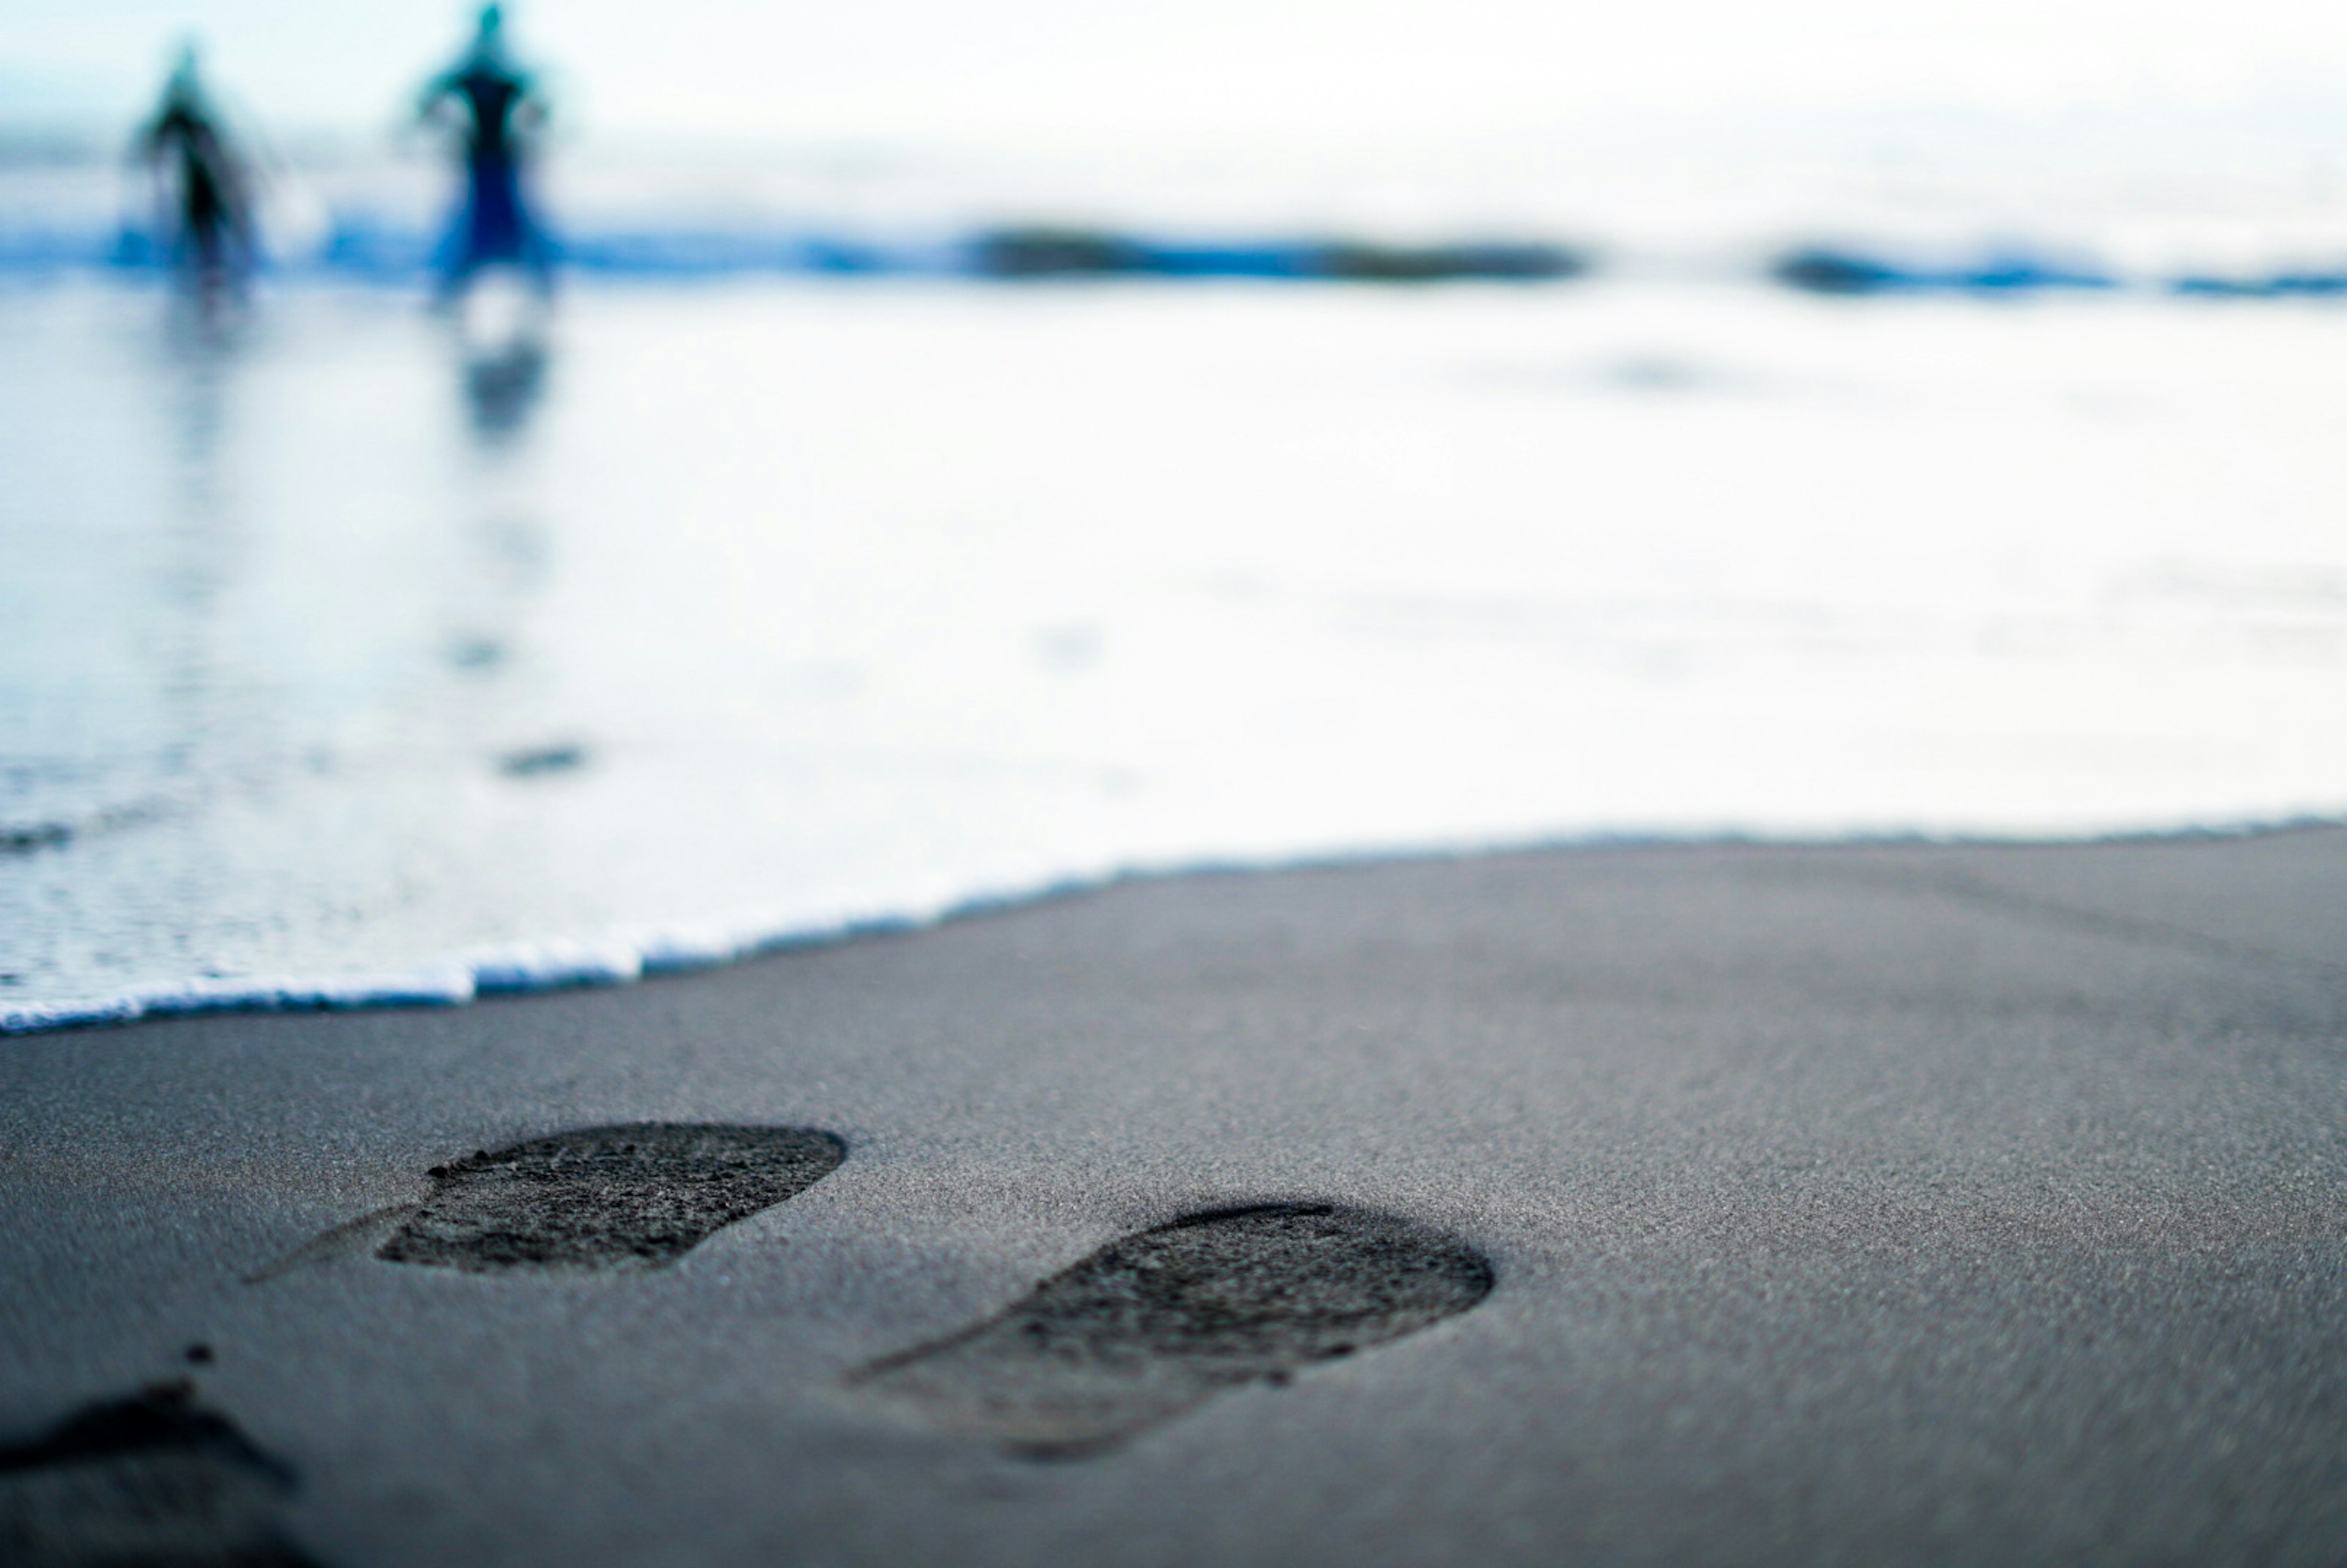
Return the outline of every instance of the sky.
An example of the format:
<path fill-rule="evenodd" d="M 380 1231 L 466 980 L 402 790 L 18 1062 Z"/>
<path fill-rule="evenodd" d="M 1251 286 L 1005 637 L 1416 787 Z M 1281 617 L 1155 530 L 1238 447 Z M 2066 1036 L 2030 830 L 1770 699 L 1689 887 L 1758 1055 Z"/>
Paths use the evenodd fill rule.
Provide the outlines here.
<path fill-rule="evenodd" d="M 2016 118 L 2098 114 L 2323 118 L 2347 99 L 2347 7 L 2302 0 L 2235 0 L 2220 7 L 2168 0 L 1969 0 L 1964 5 L 1885 5 L 1879 0 L 1676 0 L 1640 5 L 1587 0 L 873 0 L 816 9 L 736 0 L 518 0 L 510 8 L 518 44 L 549 71 L 573 119 L 600 135 L 751 141 L 999 139 L 1015 141 L 1350 144 L 1534 131 L 1594 117 L 1861 114 L 1922 108 Z M 467 8 L 438 0 L 12 0 L 0 53 L 0 125 L 117 124 L 150 100 L 177 38 L 199 36 L 218 84 L 283 130 L 369 133 L 395 122 L 421 77 L 463 42 Z"/>

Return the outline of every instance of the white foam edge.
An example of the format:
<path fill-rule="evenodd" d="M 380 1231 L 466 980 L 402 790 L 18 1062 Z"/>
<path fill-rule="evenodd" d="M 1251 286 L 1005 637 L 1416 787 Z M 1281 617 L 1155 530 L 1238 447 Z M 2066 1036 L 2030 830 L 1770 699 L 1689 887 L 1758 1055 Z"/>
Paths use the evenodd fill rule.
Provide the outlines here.
<path fill-rule="evenodd" d="M 616 984 L 720 966 L 782 950 L 914 929 L 1133 881 L 1186 876 L 1266 873 L 1576 849 L 1890 846 L 1987 847 L 2232 839 L 2347 825 L 2347 816 L 2325 812 L 2200 825 L 2134 826 L 2098 833 L 2061 830 L 1983 834 L 1901 830 L 1838 835 L 1732 830 L 1688 832 L 1614 831 L 1280 855 L 1191 857 L 1056 876 L 1014 886 L 942 896 L 822 918 L 797 912 L 616 931 L 595 938 L 548 938 L 472 948 L 405 969 L 309 978 L 204 977 L 144 985 L 100 997 L 0 1004 L 0 1036 L 206 1013 L 461 1005 L 481 997 Z"/>

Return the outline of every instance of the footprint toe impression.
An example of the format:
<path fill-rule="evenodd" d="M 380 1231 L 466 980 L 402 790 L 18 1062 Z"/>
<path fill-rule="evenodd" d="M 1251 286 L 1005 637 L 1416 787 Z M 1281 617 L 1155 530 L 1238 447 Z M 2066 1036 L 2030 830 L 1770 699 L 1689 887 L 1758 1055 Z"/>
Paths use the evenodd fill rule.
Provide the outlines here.
<path fill-rule="evenodd" d="M 655 1268 L 672 1263 L 717 1229 L 794 1196 L 838 1167 L 846 1146 L 831 1133 L 807 1129 L 698 1124 L 634 1123 L 576 1130 L 533 1140 L 433 1169 L 434 1189 L 375 1252 L 382 1260 L 483 1272 Z"/>
<path fill-rule="evenodd" d="M 1033 1454 L 1072 1454 L 1098 1449 L 1191 1409 L 1220 1390 L 1256 1380 L 1283 1381 L 1291 1370 L 1398 1338 L 1477 1305 L 1494 1285 L 1489 1260 L 1460 1240 L 1402 1218 L 1330 1205 L 1277 1204 L 1202 1213 L 1121 1239 L 1039 1286 L 1003 1313 L 950 1338 L 873 1363 L 851 1381 L 946 1430 L 991 1438 Z"/>

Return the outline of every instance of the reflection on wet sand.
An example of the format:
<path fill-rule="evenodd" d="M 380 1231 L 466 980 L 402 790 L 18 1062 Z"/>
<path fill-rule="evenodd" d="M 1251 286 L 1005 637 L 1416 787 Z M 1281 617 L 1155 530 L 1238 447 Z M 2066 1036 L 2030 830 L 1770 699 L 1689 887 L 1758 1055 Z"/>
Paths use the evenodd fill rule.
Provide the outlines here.
<path fill-rule="evenodd" d="M 506 343 L 491 345 L 467 345 L 463 357 L 463 384 L 469 423 L 475 436 L 486 444 L 502 444 L 520 435 L 544 395 L 548 361 L 548 344 L 538 332 L 532 330 Z"/>

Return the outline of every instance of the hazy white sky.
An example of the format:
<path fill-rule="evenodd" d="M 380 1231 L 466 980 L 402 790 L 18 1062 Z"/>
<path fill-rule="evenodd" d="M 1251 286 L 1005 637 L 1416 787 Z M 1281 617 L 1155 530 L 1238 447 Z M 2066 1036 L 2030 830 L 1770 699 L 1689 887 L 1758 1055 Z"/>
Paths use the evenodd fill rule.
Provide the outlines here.
<path fill-rule="evenodd" d="M 527 54 L 557 70 L 574 118 L 591 131 L 774 138 L 1241 139 L 1264 137 L 1336 140 L 1535 129 L 1587 113 L 1962 108 L 2025 115 L 2084 108 L 2225 110 L 2263 103 L 2347 100 L 2347 5 L 2311 0 L 1982 0 L 1923 6 L 1860 0 L 862 0 L 821 8 L 739 0 L 515 0 L 516 36 Z M 150 97 L 174 38 L 199 34 L 220 84 L 278 127 L 366 128 L 395 117 L 419 77 L 455 49 L 467 27 L 466 7 L 448 0 L 12 0 L 0 41 L 0 120 L 119 119 Z"/>

